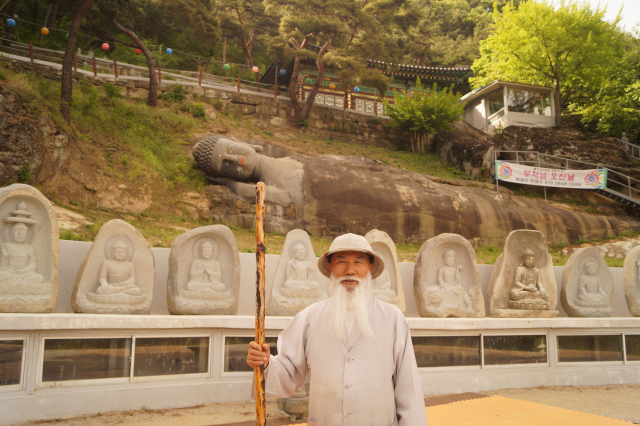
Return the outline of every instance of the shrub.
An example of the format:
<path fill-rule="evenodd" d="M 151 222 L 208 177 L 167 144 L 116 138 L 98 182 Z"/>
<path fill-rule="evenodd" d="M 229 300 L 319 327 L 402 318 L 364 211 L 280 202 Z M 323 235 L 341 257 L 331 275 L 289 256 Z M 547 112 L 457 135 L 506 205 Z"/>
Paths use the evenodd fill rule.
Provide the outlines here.
<path fill-rule="evenodd" d="M 161 99 L 171 103 L 176 102 L 181 102 L 185 100 L 188 93 L 186 91 L 182 85 L 178 84 L 173 87 L 171 92 L 159 95 L 158 94 L 158 99 Z"/>
<path fill-rule="evenodd" d="M 191 112 L 194 118 L 195 117 L 205 117 L 205 112 L 204 105 L 200 103 L 193 103 L 191 106 Z"/>
<path fill-rule="evenodd" d="M 18 173 L 18 181 L 21 183 L 28 183 L 31 181 L 32 175 L 32 171 L 31 166 L 29 163 L 25 163 L 20 169 Z"/>
<path fill-rule="evenodd" d="M 210 100 L 213 107 L 219 110 L 221 110 L 222 109 L 224 105 L 223 101 L 219 99 L 214 98 Z"/>
<path fill-rule="evenodd" d="M 121 98 L 123 97 L 121 93 L 120 88 L 108 82 L 103 85 L 107 98 L 113 99 L 117 98 Z"/>

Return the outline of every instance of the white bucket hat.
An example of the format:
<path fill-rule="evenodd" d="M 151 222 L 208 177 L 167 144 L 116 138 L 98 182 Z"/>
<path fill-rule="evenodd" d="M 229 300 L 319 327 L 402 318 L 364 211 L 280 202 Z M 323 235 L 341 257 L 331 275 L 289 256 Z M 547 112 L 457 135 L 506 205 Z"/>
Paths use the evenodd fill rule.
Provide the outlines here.
<path fill-rule="evenodd" d="M 329 277 L 331 273 L 329 267 L 330 262 L 328 257 L 335 253 L 351 251 L 366 253 L 374 258 L 371 270 L 372 278 L 378 277 L 384 270 L 384 262 L 382 258 L 373 251 L 368 241 L 362 236 L 350 233 L 348 233 L 335 238 L 331 245 L 329 250 L 318 259 L 318 267 L 320 271 L 324 276 Z"/>

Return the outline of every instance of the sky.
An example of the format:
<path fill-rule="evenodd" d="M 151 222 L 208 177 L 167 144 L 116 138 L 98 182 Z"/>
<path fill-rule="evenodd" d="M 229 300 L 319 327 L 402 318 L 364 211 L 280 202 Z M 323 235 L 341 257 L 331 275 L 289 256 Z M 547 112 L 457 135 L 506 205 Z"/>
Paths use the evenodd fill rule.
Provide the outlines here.
<path fill-rule="evenodd" d="M 614 19 L 621 7 L 623 7 L 622 18 L 620 25 L 625 31 L 630 31 L 640 23 L 640 0 L 586 0 L 592 7 L 596 7 L 599 2 L 601 9 L 605 6 L 607 7 L 607 11 L 605 18 L 610 21 Z"/>

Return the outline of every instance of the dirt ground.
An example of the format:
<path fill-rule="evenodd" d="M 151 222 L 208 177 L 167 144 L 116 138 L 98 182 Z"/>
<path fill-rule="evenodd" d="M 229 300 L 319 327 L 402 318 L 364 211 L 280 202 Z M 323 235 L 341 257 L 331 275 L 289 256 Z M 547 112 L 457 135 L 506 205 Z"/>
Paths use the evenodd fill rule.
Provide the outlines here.
<path fill-rule="evenodd" d="M 121 412 L 100 413 L 69 418 L 15 423 L 10 426 L 25 426 L 55 424 L 63 426 L 102 425 L 178 426 L 220 425 L 230 423 L 255 420 L 255 404 L 247 401 L 243 402 L 208 404 L 194 407 L 175 409 L 129 411 Z M 523 400 L 629 421 L 640 424 L 640 385 L 607 385 L 605 386 L 582 386 L 576 387 L 556 386 L 521 389 L 507 389 L 481 393 L 488 395 L 496 395 Z M 276 411 L 277 403 L 269 402 L 267 408 L 267 419 L 281 417 Z"/>
<path fill-rule="evenodd" d="M 522 389 L 506 389 L 480 393 L 488 395 L 499 395 L 505 397 L 539 403 L 552 406 L 624 420 L 640 424 L 640 385 L 605 385 L 603 386 L 551 386 Z"/>

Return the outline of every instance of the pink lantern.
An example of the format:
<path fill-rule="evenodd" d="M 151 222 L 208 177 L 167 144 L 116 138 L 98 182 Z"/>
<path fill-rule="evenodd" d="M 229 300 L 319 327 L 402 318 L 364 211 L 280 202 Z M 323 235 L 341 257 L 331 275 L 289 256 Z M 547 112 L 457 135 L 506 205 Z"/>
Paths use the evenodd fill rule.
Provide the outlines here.
<path fill-rule="evenodd" d="M 109 45 L 108 43 L 103 43 L 102 46 L 101 46 L 103 50 L 108 50 L 110 46 Z"/>
<path fill-rule="evenodd" d="M 252 69 L 252 70 L 254 73 L 258 73 L 259 69 L 257 66 L 254 66 Z"/>

